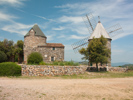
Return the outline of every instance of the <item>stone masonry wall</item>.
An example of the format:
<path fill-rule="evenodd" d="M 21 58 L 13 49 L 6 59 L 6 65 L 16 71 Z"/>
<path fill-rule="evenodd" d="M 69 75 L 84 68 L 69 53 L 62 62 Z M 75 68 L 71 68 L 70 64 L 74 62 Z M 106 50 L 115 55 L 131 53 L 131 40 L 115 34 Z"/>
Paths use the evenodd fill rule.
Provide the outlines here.
<path fill-rule="evenodd" d="M 64 48 L 58 47 L 56 47 L 54 51 L 52 48 L 53 47 L 38 47 L 37 50 L 37 52 L 41 53 L 43 57 L 44 62 L 50 62 L 51 61 L 51 57 L 54 57 L 54 60 L 57 61 L 64 61 Z"/>
<path fill-rule="evenodd" d="M 67 75 L 80 74 L 84 74 L 84 73 L 89 70 L 86 70 L 90 67 L 84 65 L 80 66 L 57 66 L 41 65 L 21 65 L 21 68 L 22 76 L 48 76 L 63 75 Z M 128 68 L 112 67 L 108 67 L 107 71 L 108 70 L 110 72 L 127 72 L 128 70 Z"/>
<path fill-rule="evenodd" d="M 21 65 L 22 69 L 22 76 L 48 76 L 63 75 L 70 75 L 77 74 L 81 74 L 85 73 L 85 72 L 87 68 L 87 66 L 55 66 L 41 65 Z"/>
<path fill-rule="evenodd" d="M 28 48 L 24 49 L 24 60 L 26 63 L 28 55 L 32 53 L 33 52 L 37 52 L 41 53 L 42 57 L 43 57 L 43 61 L 46 62 L 50 62 L 51 61 L 51 57 L 55 57 L 54 60 L 57 61 L 64 61 L 64 48 L 58 47 L 56 47 L 54 51 L 52 48 L 53 47 L 36 47 L 34 48 L 30 47 L 26 47 Z"/>
<path fill-rule="evenodd" d="M 128 70 L 128 68 L 124 68 L 116 67 L 108 67 L 108 71 L 111 72 L 127 72 Z"/>

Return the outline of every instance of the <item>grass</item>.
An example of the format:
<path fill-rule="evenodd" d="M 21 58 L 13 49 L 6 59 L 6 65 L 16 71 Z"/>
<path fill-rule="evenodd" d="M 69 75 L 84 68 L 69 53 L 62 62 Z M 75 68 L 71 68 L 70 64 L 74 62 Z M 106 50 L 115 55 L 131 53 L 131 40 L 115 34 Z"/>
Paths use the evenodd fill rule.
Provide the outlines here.
<path fill-rule="evenodd" d="M 83 74 L 75 75 L 77 74 L 71 75 L 64 75 L 50 76 L 24 76 L 10 77 L 8 78 L 15 78 L 30 79 L 88 79 L 103 78 L 122 78 L 129 77 L 133 77 L 133 71 L 129 71 L 127 72 L 87 72 Z"/>
<path fill-rule="evenodd" d="M 80 64 L 73 61 L 55 61 L 51 63 L 40 62 L 39 65 L 52 65 L 65 66 L 78 66 Z"/>
<path fill-rule="evenodd" d="M 92 72 L 78 75 L 71 75 L 73 76 L 68 75 L 58 76 L 64 79 L 88 79 L 101 78 L 120 78 L 129 77 L 133 77 L 133 71 L 131 71 L 129 72 L 124 73 L 120 72 L 122 73 L 114 72 Z"/>

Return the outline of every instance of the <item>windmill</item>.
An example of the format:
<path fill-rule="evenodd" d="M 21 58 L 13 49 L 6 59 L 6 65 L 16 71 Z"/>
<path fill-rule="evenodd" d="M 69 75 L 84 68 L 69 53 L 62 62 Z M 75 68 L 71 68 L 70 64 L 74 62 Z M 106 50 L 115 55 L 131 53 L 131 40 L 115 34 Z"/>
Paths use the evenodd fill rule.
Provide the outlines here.
<path fill-rule="evenodd" d="M 91 13 L 83 17 L 84 22 L 87 27 L 89 32 L 89 36 L 88 36 L 85 38 L 81 40 L 76 42 L 71 45 L 75 53 L 78 53 L 79 50 L 84 47 L 88 47 L 87 46 L 89 42 L 90 41 L 94 38 L 92 37 L 98 38 L 102 37 L 100 36 L 102 35 L 108 40 L 107 45 L 110 50 L 111 50 L 111 43 L 112 37 L 117 36 L 115 35 L 119 35 L 118 34 L 123 32 L 122 27 L 118 24 L 115 25 L 109 28 L 105 29 L 100 21 L 100 16 L 99 18 L 98 16 L 99 20 L 97 24 L 92 14 Z M 109 60 L 110 63 L 108 63 L 108 66 L 111 66 L 111 57 Z"/>

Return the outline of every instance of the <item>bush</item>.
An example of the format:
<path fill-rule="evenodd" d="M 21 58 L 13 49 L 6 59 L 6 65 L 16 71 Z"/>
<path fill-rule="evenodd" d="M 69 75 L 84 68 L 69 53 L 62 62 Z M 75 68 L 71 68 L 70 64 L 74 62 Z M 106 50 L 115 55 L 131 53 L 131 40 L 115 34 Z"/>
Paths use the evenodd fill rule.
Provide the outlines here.
<path fill-rule="evenodd" d="M 43 58 L 41 54 L 37 52 L 32 52 L 28 57 L 28 62 L 27 60 L 28 64 L 38 64 L 43 61 Z"/>
<path fill-rule="evenodd" d="M 7 60 L 7 56 L 4 52 L 0 51 L 0 63 L 3 62 L 5 62 Z"/>
<path fill-rule="evenodd" d="M 128 68 L 129 70 L 133 70 L 133 66 L 129 66 Z"/>
<path fill-rule="evenodd" d="M 59 65 L 59 62 L 55 61 L 51 64 L 54 65 Z"/>
<path fill-rule="evenodd" d="M 67 61 L 66 60 L 65 65 L 74 66 L 78 66 L 80 64 L 78 63 L 77 63 L 71 60 L 72 61 Z"/>
<path fill-rule="evenodd" d="M 42 61 L 38 64 L 41 65 L 46 65 L 48 64 Z"/>
<path fill-rule="evenodd" d="M 0 63 L 0 76 L 20 76 L 21 74 L 21 66 L 18 65 L 12 62 L 2 62 L 4 63 Z"/>
<path fill-rule="evenodd" d="M 64 63 L 62 62 L 59 63 L 60 66 L 64 66 Z"/>

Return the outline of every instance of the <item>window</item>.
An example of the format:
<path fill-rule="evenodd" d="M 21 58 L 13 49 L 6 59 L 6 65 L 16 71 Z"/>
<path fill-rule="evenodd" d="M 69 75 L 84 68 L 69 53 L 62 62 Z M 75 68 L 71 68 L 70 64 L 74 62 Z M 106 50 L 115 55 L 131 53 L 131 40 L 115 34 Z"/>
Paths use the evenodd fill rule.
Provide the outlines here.
<path fill-rule="evenodd" d="M 51 61 L 54 61 L 54 57 L 51 57 Z"/>
<path fill-rule="evenodd" d="M 55 47 L 53 47 L 53 50 L 55 50 Z"/>
<path fill-rule="evenodd" d="M 92 66 L 92 63 L 90 63 L 90 66 Z"/>

